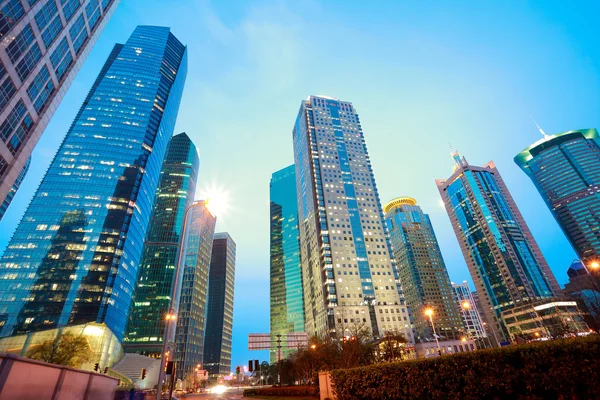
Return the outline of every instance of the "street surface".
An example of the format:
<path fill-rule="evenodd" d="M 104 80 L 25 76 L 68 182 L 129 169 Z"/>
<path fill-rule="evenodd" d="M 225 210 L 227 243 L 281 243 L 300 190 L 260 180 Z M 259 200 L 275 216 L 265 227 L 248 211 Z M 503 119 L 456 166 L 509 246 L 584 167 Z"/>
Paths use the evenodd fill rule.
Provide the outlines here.
<path fill-rule="evenodd" d="M 190 399 L 199 400 L 238 400 L 243 399 L 242 392 L 244 391 L 240 388 L 239 394 L 235 388 L 230 391 L 226 392 L 222 394 L 207 394 L 209 393 L 201 394 L 188 394 L 184 396 L 179 397 L 179 400 L 186 400 Z"/>

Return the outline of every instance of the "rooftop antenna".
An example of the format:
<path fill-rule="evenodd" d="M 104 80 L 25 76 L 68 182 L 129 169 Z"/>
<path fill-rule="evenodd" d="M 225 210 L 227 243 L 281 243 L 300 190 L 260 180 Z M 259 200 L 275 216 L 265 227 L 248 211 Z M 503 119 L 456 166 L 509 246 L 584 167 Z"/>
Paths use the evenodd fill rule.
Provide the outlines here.
<path fill-rule="evenodd" d="M 529 115 L 532 120 L 538 129 L 541 134 L 542 134 L 544 138 L 548 138 L 549 137 L 537 123 L 534 118 L 533 118 L 531 114 Z"/>

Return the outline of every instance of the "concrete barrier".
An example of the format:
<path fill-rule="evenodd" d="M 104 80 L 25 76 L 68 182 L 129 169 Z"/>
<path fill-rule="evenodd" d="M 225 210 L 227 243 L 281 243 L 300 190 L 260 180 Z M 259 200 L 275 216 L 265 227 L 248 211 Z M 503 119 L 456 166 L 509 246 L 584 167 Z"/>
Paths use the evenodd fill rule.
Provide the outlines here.
<path fill-rule="evenodd" d="M 37 361 L 9 354 L 0 354 L 0 400 L 100 400 L 113 399 L 119 380 L 109 376 L 95 373 Z"/>
<path fill-rule="evenodd" d="M 332 389 L 331 376 L 329 372 L 319 372 L 319 386 L 320 400 L 335 400 L 336 398 Z"/>

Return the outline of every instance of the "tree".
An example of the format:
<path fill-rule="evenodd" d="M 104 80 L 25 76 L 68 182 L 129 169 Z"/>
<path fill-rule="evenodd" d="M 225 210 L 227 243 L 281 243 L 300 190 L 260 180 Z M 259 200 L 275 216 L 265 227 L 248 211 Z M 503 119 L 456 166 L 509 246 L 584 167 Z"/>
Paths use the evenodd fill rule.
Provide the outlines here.
<path fill-rule="evenodd" d="M 47 340 L 36 346 L 32 346 L 27 352 L 25 356 L 32 359 L 54 364 L 66 366 L 74 368 L 79 368 L 84 363 L 90 360 L 92 353 L 88 340 L 83 335 L 76 336 L 70 333 L 58 334 L 55 339 Z"/>
<path fill-rule="evenodd" d="M 405 345 L 408 341 L 403 333 L 395 331 L 387 331 L 381 339 L 376 344 L 375 348 L 377 351 L 377 361 L 382 362 L 390 362 L 407 359 L 408 355 Z"/>

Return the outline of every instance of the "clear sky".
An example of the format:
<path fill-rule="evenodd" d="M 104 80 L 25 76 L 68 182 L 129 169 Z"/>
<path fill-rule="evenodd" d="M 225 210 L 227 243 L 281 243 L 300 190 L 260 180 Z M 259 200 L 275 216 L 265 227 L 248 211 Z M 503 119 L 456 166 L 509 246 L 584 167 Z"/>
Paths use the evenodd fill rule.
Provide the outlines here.
<path fill-rule="evenodd" d="M 404 194 L 415 198 L 432 219 L 452 281 L 470 280 L 468 271 L 433 180 L 451 175 L 450 141 L 472 164 L 495 162 L 560 283 L 566 282 L 566 269 L 575 255 L 529 179 L 514 165 L 513 156 L 541 137 L 527 115 L 532 114 L 547 133 L 600 126 L 600 36 L 598 32 L 598 1 L 358 1 L 273 1 L 123 0 L 35 149 L 30 171 L 0 226 L 0 250 L 4 248 L 115 41 L 123 43 L 137 24 L 168 25 L 189 50 L 189 73 L 175 133 L 185 130 L 199 147 L 201 161 L 199 184 L 202 192 L 214 186 L 228 190 L 230 211 L 219 219 L 217 229 L 229 232 L 237 243 L 233 354 L 232 368 L 251 358 L 267 359 L 268 354 L 247 351 L 247 333 L 269 331 L 269 182 L 272 172 L 293 163 L 291 132 L 301 100 L 312 94 L 328 95 L 353 102 L 360 115 L 382 202 Z"/>

